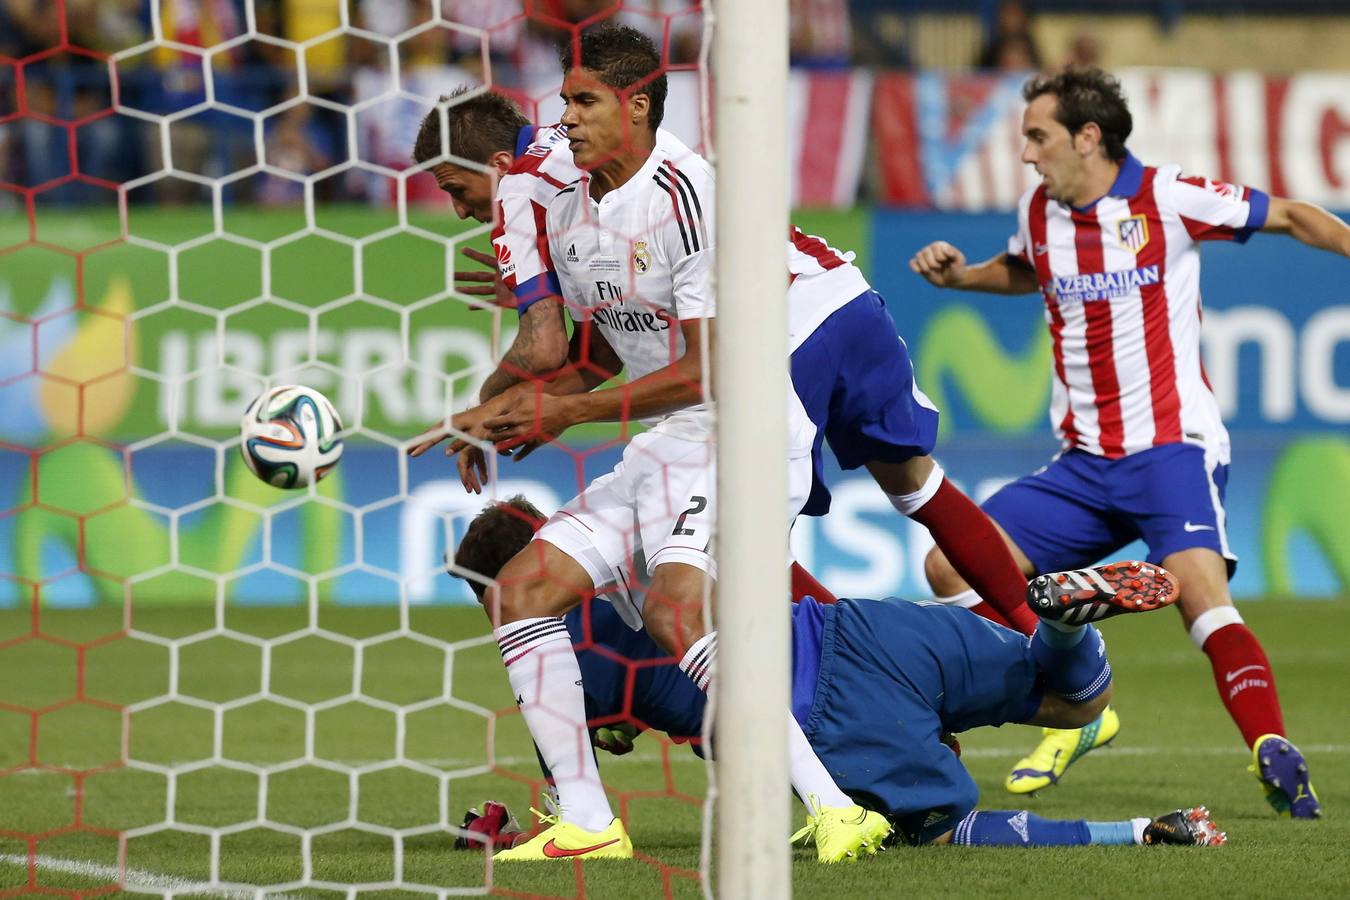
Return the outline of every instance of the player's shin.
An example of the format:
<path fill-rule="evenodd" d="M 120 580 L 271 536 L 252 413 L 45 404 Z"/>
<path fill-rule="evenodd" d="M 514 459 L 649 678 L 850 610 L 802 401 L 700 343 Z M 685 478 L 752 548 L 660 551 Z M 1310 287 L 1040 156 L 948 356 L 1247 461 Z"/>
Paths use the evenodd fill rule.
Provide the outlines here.
<path fill-rule="evenodd" d="M 600 780 L 586 722 L 585 700 L 580 669 L 566 627 L 559 617 L 526 618 L 503 626 L 494 631 L 514 696 L 542 758 L 556 782 L 562 819 L 591 832 L 603 831 L 615 818 Z"/>
<path fill-rule="evenodd" d="M 1122 845 L 1143 843 L 1143 834 L 1150 821 L 1147 817 L 1115 822 L 1092 822 L 1084 820 L 1056 820 L 1046 819 L 1025 811 L 974 811 L 959 823 L 952 835 L 951 843 L 964 846 L 1049 846 Z"/>
<path fill-rule="evenodd" d="M 923 487 L 909 494 L 887 496 L 898 511 L 925 526 L 954 569 L 980 597 L 988 602 L 1016 629 L 1029 636 L 1036 627 L 1037 618 L 1025 605 L 1027 580 L 1013 559 L 1003 538 L 989 517 L 968 497 L 947 480 L 941 466 L 935 464 Z"/>
<path fill-rule="evenodd" d="M 1245 625 L 1238 611 L 1229 605 L 1209 610 L 1198 617 L 1190 627 L 1190 636 L 1209 658 L 1220 697 L 1249 747 L 1260 737 L 1267 734 L 1285 735 L 1281 708 L 1270 664 L 1257 638 Z"/>

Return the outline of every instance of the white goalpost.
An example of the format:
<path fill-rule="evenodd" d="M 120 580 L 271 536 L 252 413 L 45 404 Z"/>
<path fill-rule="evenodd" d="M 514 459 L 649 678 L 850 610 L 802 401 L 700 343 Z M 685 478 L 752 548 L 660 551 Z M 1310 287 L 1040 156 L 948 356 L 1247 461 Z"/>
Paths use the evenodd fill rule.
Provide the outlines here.
<path fill-rule="evenodd" d="M 716 680 L 716 754 L 717 884 L 719 896 L 730 898 L 779 898 L 791 895 L 789 847 L 784 826 L 790 817 L 787 748 L 790 660 L 787 500 L 787 368 L 786 243 L 789 224 L 788 153 L 783 139 L 787 110 L 787 0 L 722 0 L 713 8 L 718 250 L 716 276 L 718 310 L 715 361 L 718 420 L 718 670 Z"/>

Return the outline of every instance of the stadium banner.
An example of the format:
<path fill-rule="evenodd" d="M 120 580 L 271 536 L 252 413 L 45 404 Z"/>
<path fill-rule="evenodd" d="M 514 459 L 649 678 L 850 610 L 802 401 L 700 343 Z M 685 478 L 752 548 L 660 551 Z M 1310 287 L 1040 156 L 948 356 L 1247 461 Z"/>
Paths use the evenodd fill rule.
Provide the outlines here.
<path fill-rule="evenodd" d="M 1145 164 L 1178 163 L 1187 173 L 1250 186 L 1336 208 L 1350 208 L 1350 74 L 1307 72 L 1286 76 L 1247 71 L 1215 73 L 1186 69 L 1125 69 L 1118 72 L 1130 102 L 1134 125 L 1129 147 Z M 877 201 L 912 208 L 975 211 L 1011 209 L 1036 176 L 1020 159 L 1021 88 L 1027 74 L 959 74 L 890 72 L 877 75 L 871 112 L 878 170 Z"/>
<path fill-rule="evenodd" d="M 471 602 L 465 585 L 444 574 L 445 555 L 487 498 L 464 494 L 451 463 L 438 453 L 410 462 L 396 447 L 450 409 L 467 405 L 512 330 L 512 316 L 471 310 L 445 293 L 458 225 L 443 218 L 415 219 L 416 233 L 390 234 L 378 210 L 320 209 L 325 234 L 293 235 L 287 211 L 226 209 L 226 227 L 253 238 L 228 240 L 210 235 L 210 215 L 183 209 L 132 210 L 132 232 L 182 243 L 176 253 L 108 241 L 117 217 L 107 210 L 39 216 L 42 241 L 10 251 L 0 272 L 0 596 L 0 607 L 31 602 L 78 606 L 98 602 L 297 603 L 309 598 L 351 604 Z M 1350 540 L 1341 525 L 1350 494 L 1350 306 L 1337 259 L 1259 235 L 1247 245 L 1205 247 L 1206 365 L 1233 432 L 1234 459 L 1228 499 L 1230 541 L 1242 558 L 1233 587 L 1237 596 L 1324 596 L 1350 592 Z M 1054 451 L 1046 414 L 1050 387 L 1049 355 L 1040 305 L 1035 298 L 980 297 L 935 291 L 909 272 L 904 260 L 928 239 L 948 238 L 976 259 L 999 252 L 1013 223 L 1009 215 L 860 213 L 793 216 L 804 228 L 851 250 L 884 294 L 915 359 L 919 383 L 944 411 L 939 457 L 955 480 L 978 498 L 1045 463 Z M 921 569 L 928 536 L 894 512 L 866 475 L 834 472 L 832 514 L 799 522 L 793 540 L 799 557 L 839 594 L 927 597 Z M 318 387 L 335 401 L 349 430 L 345 458 L 311 498 L 267 487 L 247 472 L 238 453 L 238 418 L 266 377 Z M 567 435 L 572 452 L 546 447 L 519 464 L 502 459 L 496 497 L 524 493 L 548 511 L 618 459 L 613 430 L 577 429 Z M 3 247 L 24 243 L 26 228 L 0 226 Z"/>

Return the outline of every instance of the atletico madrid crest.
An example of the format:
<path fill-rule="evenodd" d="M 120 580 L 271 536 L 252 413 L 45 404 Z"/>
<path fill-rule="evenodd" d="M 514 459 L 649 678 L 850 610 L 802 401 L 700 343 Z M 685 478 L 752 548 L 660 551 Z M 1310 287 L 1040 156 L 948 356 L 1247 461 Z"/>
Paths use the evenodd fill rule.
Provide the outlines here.
<path fill-rule="evenodd" d="M 1149 238 L 1146 215 L 1139 214 L 1117 221 L 1117 227 L 1118 239 L 1124 247 L 1137 254 L 1147 245 Z"/>

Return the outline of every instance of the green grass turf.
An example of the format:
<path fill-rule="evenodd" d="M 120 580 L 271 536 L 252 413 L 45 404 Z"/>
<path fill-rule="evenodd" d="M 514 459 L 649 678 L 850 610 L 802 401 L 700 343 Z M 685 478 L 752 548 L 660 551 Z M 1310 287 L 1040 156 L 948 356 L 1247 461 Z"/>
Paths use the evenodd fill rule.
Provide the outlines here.
<path fill-rule="evenodd" d="M 1031 799 L 1012 798 L 1000 788 L 1005 771 L 1036 739 L 1029 729 L 1009 727 L 961 736 L 967 763 L 981 787 L 984 808 L 1024 808 L 1048 817 L 1115 819 L 1205 802 L 1231 839 L 1220 849 L 1106 848 L 1047 850 L 896 849 L 853 866 L 819 867 L 807 850 L 795 851 L 792 874 L 798 896 L 968 895 L 1033 896 L 1344 896 L 1350 873 L 1350 700 L 1344 649 L 1350 639 L 1350 602 L 1246 603 L 1243 612 L 1263 640 L 1277 672 L 1290 733 L 1306 750 L 1327 814 L 1319 823 L 1275 819 L 1250 775 L 1238 735 L 1216 698 L 1207 662 L 1188 642 L 1172 611 L 1106 623 L 1123 728 L 1113 747 L 1080 760 L 1062 785 Z M 488 798 L 504 800 L 523 817 L 531 800 L 529 745 L 518 714 L 490 722 L 474 711 L 510 708 L 508 687 L 481 613 L 473 609 L 412 609 L 409 624 L 420 636 L 453 643 L 455 651 L 406 639 L 364 643 L 358 664 L 355 646 L 314 637 L 272 643 L 270 666 L 272 691 L 318 706 L 310 733 L 314 757 L 361 768 L 359 776 L 304 765 L 268 777 L 268 819 L 314 829 L 355 815 L 376 830 L 343 827 L 312 838 L 312 879 L 363 884 L 394 879 L 393 829 L 429 828 L 403 838 L 403 879 L 425 885 L 472 888 L 486 884 L 482 853 L 452 852 L 437 824 Z M 165 776 L 120 766 L 120 717 L 91 703 L 59 704 L 79 691 L 77 656 L 85 655 L 83 696 L 115 704 L 137 703 L 168 692 L 172 657 L 163 646 L 124 638 L 89 644 L 120 629 L 120 612 L 97 610 L 41 613 L 42 640 L 15 641 L 32 630 L 31 613 L 0 613 L 0 784 L 0 892 L 27 885 L 25 834 L 40 834 L 37 885 L 77 890 L 109 883 L 71 863 L 110 865 L 117 859 L 115 837 L 74 829 L 77 802 L 82 826 L 111 832 L 163 822 L 169 802 Z M 132 758 L 177 768 L 172 816 L 189 832 L 167 830 L 129 840 L 127 865 L 158 891 L 211 879 L 209 827 L 220 827 L 219 878 L 257 886 L 302 879 L 301 838 L 275 830 L 229 828 L 259 816 L 259 770 L 305 756 L 306 714 L 272 702 L 230 705 L 260 689 L 262 651 L 258 646 L 220 638 L 179 644 L 176 671 L 179 694 L 225 705 L 218 737 L 227 765 L 213 764 L 213 712 L 181 703 L 134 714 L 129 737 Z M 686 750 L 645 735 L 631 756 L 601 761 L 639 851 L 672 870 L 645 862 L 502 867 L 491 885 L 503 891 L 602 897 L 696 896 L 704 769 Z M 317 624 L 335 635 L 365 640 L 398 629 L 398 611 L 322 607 Z M 302 609 L 227 608 L 224 624 L 245 634 L 275 639 L 306 626 Z M 209 608 L 136 609 L 133 625 L 144 632 L 180 638 L 213 625 Z M 82 777 L 28 766 L 31 718 L 22 707 L 52 709 L 38 717 L 36 756 L 45 765 L 107 770 Z M 356 680 L 376 705 L 341 702 Z M 483 768 L 490 734 L 501 767 L 495 773 Z M 436 699 L 447 677 L 459 707 Z M 291 888 L 290 896 L 339 896 L 337 892 Z M 400 738 L 408 765 L 379 768 L 395 758 Z M 407 707 L 401 739 L 393 709 Z"/>

